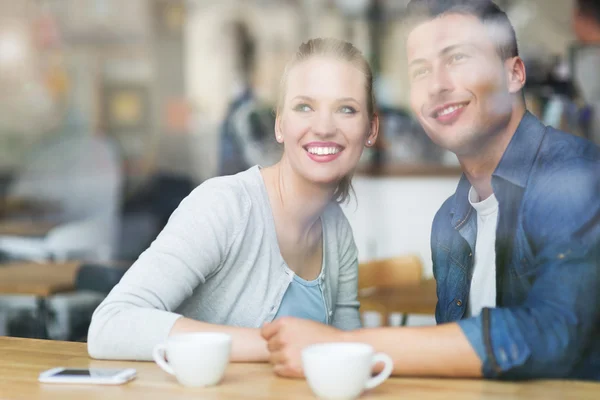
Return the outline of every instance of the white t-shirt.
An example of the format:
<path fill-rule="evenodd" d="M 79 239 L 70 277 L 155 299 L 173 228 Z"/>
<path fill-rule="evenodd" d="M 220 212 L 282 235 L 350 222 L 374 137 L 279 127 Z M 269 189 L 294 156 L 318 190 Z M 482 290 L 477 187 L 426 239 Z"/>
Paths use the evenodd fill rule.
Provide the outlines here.
<path fill-rule="evenodd" d="M 496 284 L 495 245 L 498 211 L 498 203 L 494 194 L 482 201 L 472 186 L 469 192 L 469 202 L 473 206 L 477 213 L 477 234 L 474 261 L 474 268 L 471 282 L 471 286 L 468 307 L 469 316 L 478 316 L 484 307 L 496 307 Z"/>

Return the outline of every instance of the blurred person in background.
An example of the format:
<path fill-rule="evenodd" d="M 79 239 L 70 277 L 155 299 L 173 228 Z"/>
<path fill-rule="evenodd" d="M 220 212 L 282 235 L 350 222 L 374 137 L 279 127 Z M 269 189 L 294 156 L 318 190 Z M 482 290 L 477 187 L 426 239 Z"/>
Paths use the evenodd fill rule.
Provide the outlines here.
<path fill-rule="evenodd" d="M 578 40 L 583 43 L 588 44 L 600 44 L 600 3 L 596 0 L 575 0 L 575 5 L 572 23 L 574 31 Z"/>
<path fill-rule="evenodd" d="M 213 178 L 201 184 L 183 201 L 152 245 L 143 253 L 94 313 L 88 336 L 88 351 L 93 358 L 151 360 L 153 347 L 165 341 L 168 336 L 189 332 L 212 331 L 230 333 L 233 338 L 232 361 L 268 361 L 269 354 L 265 340 L 261 337 L 260 328 L 265 322 L 288 316 L 312 320 L 346 330 L 360 328 L 357 295 L 358 258 L 351 228 L 339 205 L 350 195 L 351 177 L 365 148 L 375 144 L 379 127 L 372 92 L 372 72 L 363 55 L 349 43 L 331 39 L 314 39 L 302 45 L 285 70 L 281 83 L 274 137 L 285 148 L 281 160 L 272 167 L 254 166 L 236 175 Z"/>
<path fill-rule="evenodd" d="M 434 142 L 456 154 L 464 171 L 456 192 L 445 202 L 434 218 L 431 239 L 433 270 L 437 286 L 436 327 L 420 327 L 367 329 L 345 332 L 312 322 L 289 318 L 267 324 L 262 331 L 272 353 L 271 360 L 277 373 L 286 376 L 302 376 L 301 350 L 312 343 L 348 341 L 369 343 L 376 351 L 389 354 L 395 362 L 394 374 L 412 376 L 479 377 L 494 379 L 560 378 L 600 380 L 600 149 L 585 139 L 545 126 L 527 110 L 522 91 L 526 80 L 525 66 L 519 55 L 515 32 L 505 13 L 490 0 L 412 0 L 408 7 L 407 54 L 411 87 L 411 108 L 428 135 Z"/>
<path fill-rule="evenodd" d="M 240 21 L 234 21 L 230 28 L 233 41 L 235 64 L 235 76 L 232 82 L 232 100 L 228 108 L 226 116 L 221 128 L 219 143 L 218 175 L 232 175 L 246 170 L 254 164 L 270 165 L 278 160 L 272 159 L 273 155 L 280 157 L 280 153 L 273 146 L 277 144 L 267 132 L 273 131 L 274 119 L 272 113 L 257 97 L 252 82 L 256 64 L 256 43 L 245 23 Z"/>
<path fill-rule="evenodd" d="M 47 16 L 53 27 L 52 34 L 36 31 L 27 14 L 12 17 L 3 16 L 0 26 L 0 131 L 5 134 L 30 135 L 34 138 L 16 168 L 6 191 L 6 207 L 3 211 L 3 218 L 32 220 L 31 222 L 50 222 L 57 225 L 57 234 L 49 234 L 55 244 L 47 244 L 50 255 L 57 257 L 58 246 L 63 257 L 72 250 L 82 257 L 109 259 L 115 254 L 119 226 L 122 180 L 120 155 L 113 141 L 101 133 L 95 132 L 71 98 L 66 58 L 55 21 Z M 31 254 L 14 254 L 16 258 L 38 257 L 38 251 Z M 10 245 L 0 245 L 0 250 L 10 254 L 14 251 Z"/>
<path fill-rule="evenodd" d="M 583 48 L 578 49 L 574 61 L 574 79 L 578 89 L 585 102 L 590 108 L 592 113 L 589 134 L 591 140 L 600 145 L 600 1 L 596 0 L 576 0 L 572 21 L 573 30 L 579 43 Z"/>

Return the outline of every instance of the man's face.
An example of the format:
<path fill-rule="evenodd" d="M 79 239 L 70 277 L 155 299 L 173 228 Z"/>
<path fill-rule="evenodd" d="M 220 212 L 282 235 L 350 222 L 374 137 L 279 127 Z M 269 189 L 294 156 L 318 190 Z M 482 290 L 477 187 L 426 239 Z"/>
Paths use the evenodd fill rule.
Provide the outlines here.
<path fill-rule="evenodd" d="M 587 44 L 596 44 L 600 43 L 600 25 L 593 16 L 575 6 L 571 19 L 571 23 L 573 31 L 578 41 Z"/>
<path fill-rule="evenodd" d="M 429 136 L 434 142 L 458 155 L 467 155 L 475 153 L 484 146 L 488 138 L 509 122 L 514 99 L 509 91 L 505 64 L 498 54 L 491 35 L 498 31 L 484 24 L 474 16 L 458 14 L 449 14 L 435 19 L 426 21 L 416 26 L 409 35 L 407 42 L 407 51 L 411 89 L 410 101 L 412 110 Z"/>

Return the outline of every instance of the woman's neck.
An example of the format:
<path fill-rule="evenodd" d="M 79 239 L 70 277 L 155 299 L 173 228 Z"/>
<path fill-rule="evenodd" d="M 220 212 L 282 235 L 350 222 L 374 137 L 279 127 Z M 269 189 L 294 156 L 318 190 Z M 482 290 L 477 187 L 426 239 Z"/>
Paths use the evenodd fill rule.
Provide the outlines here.
<path fill-rule="evenodd" d="M 312 231 L 327 206 L 331 201 L 336 188 L 316 184 L 308 181 L 296 173 L 286 160 L 285 155 L 282 160 L 273 166 L 261 170 L 265 181 L 275 219 L 278 226 L 285 226 L 289 233 L 299 237 L 304 237 Z"/>

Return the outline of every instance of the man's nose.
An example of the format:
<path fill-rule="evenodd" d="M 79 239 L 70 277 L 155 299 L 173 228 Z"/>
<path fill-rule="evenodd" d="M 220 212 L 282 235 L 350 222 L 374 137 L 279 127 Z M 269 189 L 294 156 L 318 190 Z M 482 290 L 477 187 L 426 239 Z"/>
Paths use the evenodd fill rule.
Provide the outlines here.
<path fill-rule="evenodd" d="M 437 97 L 447 92 L 451 92 L 453 89 L 453 84 L 452 79 L 449 73 L 446 68 L 442 67 L 438 67 L 433 69 L 429 84 L 429 93 L 430 97 Z"/>

